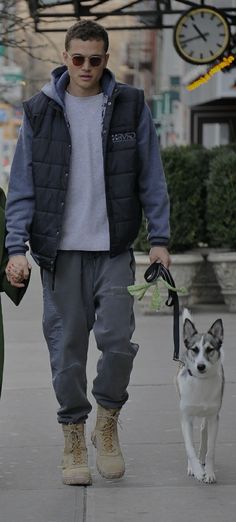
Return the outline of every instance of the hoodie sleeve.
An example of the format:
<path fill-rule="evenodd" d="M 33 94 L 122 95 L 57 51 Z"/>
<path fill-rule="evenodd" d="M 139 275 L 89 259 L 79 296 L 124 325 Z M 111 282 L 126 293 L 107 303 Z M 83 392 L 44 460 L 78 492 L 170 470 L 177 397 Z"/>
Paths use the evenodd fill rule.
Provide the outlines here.
<path fill-rule="evenodd" d="M 169 228 L 169 200 L 166 182 L 161 159 L 155 127 L 153 123 L 151 113 L 146 103 L 141 114 L 137 135 L 137 139 L 140 165 L 139 184 L 139 195 L 148 226 L 148 239 L 151 245 L 167 245 L 170 233 Z"/>
<path fill-rule="evenodd" d="M 23 121 L 19 136 L 11 169 L 6 206 L 6 225 L 7 231 L 6 242 L 6 246 L 9 255 L 21 254 L 25 254 L 28 249 L 26 244 L 29 239 L 29 232 L 33 217 L 35 203 L 34 188 L 32 174 L 32 129 L 26 116 L 24 113 Z"/>

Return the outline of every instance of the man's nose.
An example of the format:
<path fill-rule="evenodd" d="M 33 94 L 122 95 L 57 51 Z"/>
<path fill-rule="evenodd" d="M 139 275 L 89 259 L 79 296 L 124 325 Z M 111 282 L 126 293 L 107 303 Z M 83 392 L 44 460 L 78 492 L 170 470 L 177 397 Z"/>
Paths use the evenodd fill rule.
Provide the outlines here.
<path fill-rule="evenodd" d="M 85 58 L 82 68 L 88 70 L 86 69 L 90 69 L 90 67 L 91 67 L 89 58 Z"/>

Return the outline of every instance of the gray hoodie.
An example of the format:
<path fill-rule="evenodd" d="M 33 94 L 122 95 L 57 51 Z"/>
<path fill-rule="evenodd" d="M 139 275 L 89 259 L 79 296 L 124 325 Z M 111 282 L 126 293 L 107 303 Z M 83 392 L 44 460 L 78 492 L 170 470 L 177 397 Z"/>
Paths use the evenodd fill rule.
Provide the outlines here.
<path fill-rule="evenodd" d="M 169 237 L 169 199 L 155 129 L 150 111 L 145 103 L 137 130 L 137 140 L 140 162 L 139 189 L 139 196 L 148 225 L 148 238 L 151 245 L 167 245 Z M 27 242 L 30 238 L 30 228 L 33 218 L 35 201 L 32 171 L 32 143 L 33 131 L 26 115 L 24 114 L 21 128 L 12 165 L 8 191 L 6 210 L 6 222 L 7 230 L 6 245 L 9 255 L 24 253 L 28 250 Z M 69 76 L 66 66 L 60 66 L 53 71 L 51 82 L 42 87 L 42 91 L 65 109 L 64 100 L 66 87 L 69 81 Z M 110 96 L 115 86 L 115 78 L 109 70 L 105 69 L 102 79 L 102 89 L 105 95 Z"/>

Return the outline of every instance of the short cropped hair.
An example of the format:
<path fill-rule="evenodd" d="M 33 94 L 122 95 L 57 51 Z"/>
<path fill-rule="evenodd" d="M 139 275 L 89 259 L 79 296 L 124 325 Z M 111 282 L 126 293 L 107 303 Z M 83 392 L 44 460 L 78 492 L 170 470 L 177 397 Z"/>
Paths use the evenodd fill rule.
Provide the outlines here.
<path fill-rule="evenodd" d="M 105 52 L 107 52 L 109 45 L 109 40 L 107 31 L 101 25 L 94 21 L 88 20 L 80 20 L 74 24 L 67 30 L 65 38 L 65 50 L 68 51 L 69 49 L 71 40 L 76 39 L 80 39 L 84 41 L 91 40 L 103 40 L 104 44 Z"/>

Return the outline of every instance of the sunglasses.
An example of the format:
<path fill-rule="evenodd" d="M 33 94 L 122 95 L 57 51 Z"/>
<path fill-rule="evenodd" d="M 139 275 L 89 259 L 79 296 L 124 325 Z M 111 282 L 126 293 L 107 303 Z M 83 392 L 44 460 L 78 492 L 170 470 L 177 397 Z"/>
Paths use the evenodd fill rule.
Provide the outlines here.
<path fill-rule="evenodd" d="M 76 54 L 72 56 L 68 53 L 72 60 L 73 65 L 79 67 L 81 67 L 84 63 L 86 59 L 87 58 L 80 54 L 76 55 Z M 89 63 L 91 67 L 97 67 L 101 65 L 103 58 L 102 56 L 90 56 L 89 58 L 88 56 Z"/>

